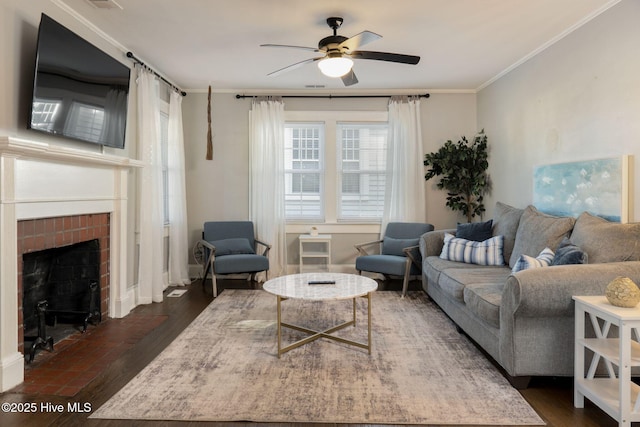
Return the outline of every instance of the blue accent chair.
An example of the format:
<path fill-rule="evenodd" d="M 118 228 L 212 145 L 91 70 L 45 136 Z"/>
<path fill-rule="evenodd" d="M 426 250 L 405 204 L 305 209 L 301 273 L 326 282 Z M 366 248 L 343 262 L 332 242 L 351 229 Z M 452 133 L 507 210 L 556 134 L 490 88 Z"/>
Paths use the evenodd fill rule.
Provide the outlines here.
<path fill-rule="evenodd" d="M 256 273 L 266 271 L 268 277 L 269 264 L 268 255 L 271 245 L 255 239 L 254 224 L 250 221 L 215 221 L 205 222 L 201 242 L 204 252 L 203 277 L 203 287 L 210 270 L 212 275 L 212 282 L 213 296 L 218 297 L 216 275 L 241 274 L 249 274 L 251 280 L 255 280 Z M 258 244 L 265 248 L 261 254 L 257 252 Z"/>
<path fill-rule="evenodd" d="M 407 294 L 409 276 L 421 275 L 421 257 L 419 249 L 419 238 L 425 233 L 434 230 L 434 225 L 426 223 L 413 223 L 391 222 L 387 224 L 383 239 L 355 245 L 356 250 L 361 254 L 356 259 L 356 269 L 360 275 L 363 271 L 383 274 L 386 279 L 389 275 L 403 277 L 403 283 L 402 298 Z M 369 254 L 365 248 L 374 245 L 379 247 L 379 254 Z"/>

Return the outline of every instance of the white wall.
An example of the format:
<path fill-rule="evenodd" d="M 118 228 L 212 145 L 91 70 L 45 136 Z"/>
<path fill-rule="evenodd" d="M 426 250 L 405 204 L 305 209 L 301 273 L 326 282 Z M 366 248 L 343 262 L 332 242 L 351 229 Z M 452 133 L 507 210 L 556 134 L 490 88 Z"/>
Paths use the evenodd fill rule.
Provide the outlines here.
<path fill-rule="evenodd" d="M 491 148 L 489 169 L 493 180 L 493 191 L 488 206 L 491 210 L 497 199 L 521 208 L 532 202 L 533 168 L 538 165 L 599 158 L 630 154 L 635 155 L 634 202 L 635 221 L 640 215 L 640 76 L 640 27 L 637 21 L 640 14 L 640 1 L 624 0 L 478 93 L 478 127 L 486 129 Z"/>
<path fill-rule="evenodd" d="M 191 93 L 183 100 L 183 111 L 188 198 L 188 213 L 190 248 L 200 238 L 203 222 L 210 220 L 248 219 L 249 212 L 248 119 L 251 99 L 238 100 L 231 93 L 214 93 L 212 99 L 213 160 L 205 161 L 207 124 L 207 93 Z M 468 93 L 433 93 L 430 98 L 421 100 L 423 140 L 423 153 L 435 151 L 448 139 L 456 139 L 463 135 L 472 136 L 478 130 L 476 126 L 476 95 Z M 295 99 L 285 99 L 285 110 L 294 111 L 386 111 L 388 98 L 366 99 Z M 333 234 L 332 250 L 334 264 L 348 265 L 354 263 L 355 255 L 353 244 L 375 239 L 378 235 L 355 230 L 350 226 L 320 225 L 320 231 Z M 432 223 L 438 228 L 454 226 L 459 218 L 444 206 L 445 196 L 442 191 L 436 189 L 433 182 L 425 182 L 427 205 L 426 221 Z M 297 237 L 300 227 L 295 227 L 287 236 L 290 266 L 297 263 Z"/>

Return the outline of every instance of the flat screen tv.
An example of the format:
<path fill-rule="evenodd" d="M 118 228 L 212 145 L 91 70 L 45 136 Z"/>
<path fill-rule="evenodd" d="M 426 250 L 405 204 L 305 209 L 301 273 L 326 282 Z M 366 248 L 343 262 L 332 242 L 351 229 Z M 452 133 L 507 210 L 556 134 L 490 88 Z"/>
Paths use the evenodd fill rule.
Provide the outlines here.
<path fill-rule="evenodd" d="M 130 76 L 130 69 L 120 62 L 44 14 L 42 14 L 39 28 L 32 105 L 28 125 L 29 129 L 64 137 L 117 148 L 124 148 Z"/>

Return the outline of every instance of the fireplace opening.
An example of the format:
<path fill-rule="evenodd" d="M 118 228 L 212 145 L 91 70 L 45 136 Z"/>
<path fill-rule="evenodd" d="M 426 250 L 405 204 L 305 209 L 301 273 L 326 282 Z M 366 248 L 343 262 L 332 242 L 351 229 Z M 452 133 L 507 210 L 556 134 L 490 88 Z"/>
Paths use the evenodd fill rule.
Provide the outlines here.
<path fill-rule="evenodd" d="M 101 320 L 100 281 L 100 243 L 99 238 L 75 244 L 23 254 L 23 326 L 27 361 L 32 361 L 36 351 L 42 348 L 53 350 L 53 343 L 65 338 L 78 330 L 86 331 L 88 323 L 96 324 Z"/>

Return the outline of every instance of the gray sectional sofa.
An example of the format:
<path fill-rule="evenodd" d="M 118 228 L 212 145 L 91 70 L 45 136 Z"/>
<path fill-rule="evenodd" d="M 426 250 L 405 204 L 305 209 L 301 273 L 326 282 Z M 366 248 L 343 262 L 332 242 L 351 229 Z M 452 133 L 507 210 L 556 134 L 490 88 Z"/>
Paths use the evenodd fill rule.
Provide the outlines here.
<path fill-rule="evenodd" d="M 576 218 L 550 216 L 538 211 L 532 206 L 521 210 L 498 202 L 495 208 L 490 233 L 500 243 L 505 265 L 480 265 L 464 261 L 453 261 L 443 250 L 446 234 L 456 234 L 456 230 L 438 230 L 427 233 L 419 240 L 423 263 L 423 286 L 425 291 L 458 326 L 504 368 L 513 385 L 520 388 L 527 386 L 531 376 L 573 376 L 574 340 L 574 310 L 573 295 L 603 295 L 607 284 L 618 276 L 629 277 L 640 286 L 640 224 L 623 224 L 610 222 L 585 212 Z M 519 261 L 528 260 L 533 264 L 544 249 L 549 248 L 556 252 L 560 244 L 571 243 L 584 257 L 573 257 L 572 262 L 588 261 L 584 264 L 553 265 L 526 269 L 514 273 L 512 269 Z M 464 241 L 459 238 L 448 242 Z"/>

